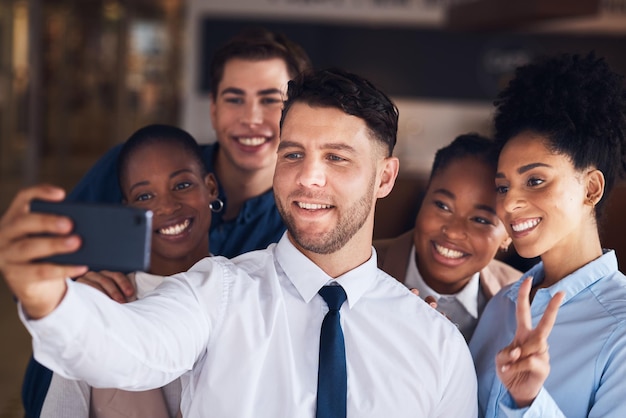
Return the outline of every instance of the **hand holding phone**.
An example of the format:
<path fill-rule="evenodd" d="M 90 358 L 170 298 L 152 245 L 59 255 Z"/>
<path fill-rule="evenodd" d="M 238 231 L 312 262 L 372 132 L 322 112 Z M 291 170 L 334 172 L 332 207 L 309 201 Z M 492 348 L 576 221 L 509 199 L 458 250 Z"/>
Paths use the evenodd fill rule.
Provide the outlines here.
<path fill-rule="evenodd" d="M 119 205 L 65 202 L 52 202 L 40 200 L 33 200 L 30 206 L 31 212 L 41 212 L 62 215 L 70 218 L 74 226 L 71 233 L 80 236 L 82 244 L 78 251 L 68 254 L 61 254 L 45 258 L 43 260 L 61 264 L 86 265 L 91 271 L 106 270 L 125 272 L 148 270 L 150 261 L 150 248 L 152 228 L 152 212 L 147 210 Z"/>

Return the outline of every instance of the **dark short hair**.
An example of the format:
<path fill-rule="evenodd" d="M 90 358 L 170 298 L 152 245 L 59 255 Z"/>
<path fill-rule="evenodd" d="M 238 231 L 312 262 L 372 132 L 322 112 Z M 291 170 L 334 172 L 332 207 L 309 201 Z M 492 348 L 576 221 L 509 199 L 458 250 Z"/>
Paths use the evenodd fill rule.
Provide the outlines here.
<path fill-rule="evenodd" d="M 292 41 L 282 34 L 270 31 L 264 28 L 248 28 L 236 35 L 220 47 L 213 56 L 210 67 L 210 89 L 212 97 L 216 96 L 219 84 L 222 80 L 226 63 L 232 59 L 240 59 L 258 61 L 279 58 L 285 62 L 290 78 L 294 78 L 300 73 L 311 68 L 311 62 L 305 50 L 298 44 Z"/>
<path fill-rule="evenodd" d="M 163 143 L 175 145 L 186 151 L 192 159 L 194 159 L 200 168 L 202 176 L 206 176 L 208 172 L 204 161 L 200 147 L 192 135 L 184 130 L 174 126 L 159 124 L 152 124 L 139 129 L 130 136 L 123 145 L 117 159 L 117 175 L 120 188 L 123 192 L 122 181 L 128 167 L 129 161 L 135 152 L 145 147 Z"/>
<path fill-rule="evenodd" d="M 429 181 L 440 172 L 446 169 L 450 164 L 463 158 L 470 157 L 476 158 L 482 161 L 495 172 L 497 168 L 498 156 L 498 149 L 492 139 L 486 137 L 476 133 L 466 133 L 458 136 L 449 144 L 436 152 L 431 171 Z"/>
<path fill-rule="evenodd" d="M 616 181 L 623 176 L 626 168 L 626 95 L 622 76 L 612 71 L 603 58 L 597 58 L 593 52 L 585 56 L 565 54 L 554 57 L 545 57 L 537 61 L 518 68 L 507 88 L 501 92 L 494 103 L 496 107 L 495 124 L 495 138 L 502 146 L 513 137 L 523 132 L 532 132 L 546 137 L 548 146 L 553 152 L 568 156 L 576 169 L 581 170 L 590 167 L 598 168 L 605 176 L 605 197 L 596 205 L 596 216 L 601 217 L 608 196 Z"/>
<path fill-rule="evenodd" d="M 384 144 L 388 151 L 388 156 L 392 155 L 397 138 L 398 120 L 398 109 L 385 93 L 378 89 L 369 81 L 355 74 L 336 68 L 331 68 L 323 70 L 305 72 L 289 82 L 287 97 L 284 106 L 280 123 L 281 129 L 285 118 L 293 103 L 304 103 L 314 107 L 331 107 L 339 109 L 348 114 L 364 120 L 367 126 L 377 140 Z"/>

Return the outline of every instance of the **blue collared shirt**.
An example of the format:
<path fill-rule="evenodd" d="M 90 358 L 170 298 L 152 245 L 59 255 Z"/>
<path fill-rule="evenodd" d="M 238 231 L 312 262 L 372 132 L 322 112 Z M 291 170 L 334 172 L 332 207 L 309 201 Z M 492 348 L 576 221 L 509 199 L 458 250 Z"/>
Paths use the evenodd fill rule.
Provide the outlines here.
<path fill-rule="evenodd" d="M 479 384 L 479 413 L 485 417 L 626 417 L 626 385 L 624 381 L 626 374 L 626 277 L 619 271 L 615 251 L 608 251 L 602 256 L 579 269 L 550 287 L 538 290 L 531 304 L 532 324 L 536 327 L 552 296 L 562 290 L 566 295 L 559 309 L 555 324 L 548 339 L 551 370 L 542 390 L 530 406 L 526 408 L 517 408 L 507 390 L 496 375 L 495 366 L 495 354 L 512 341 L 516 328 L 516 301 L 520 285 L 526 277 L 533 277 L 533 284 L 540 283 L 544 278 L 543 263 L 538 264 L 530 270 L 517 282 L 503 289 L 489 301 L 469 345 L 476 367 Z"/>

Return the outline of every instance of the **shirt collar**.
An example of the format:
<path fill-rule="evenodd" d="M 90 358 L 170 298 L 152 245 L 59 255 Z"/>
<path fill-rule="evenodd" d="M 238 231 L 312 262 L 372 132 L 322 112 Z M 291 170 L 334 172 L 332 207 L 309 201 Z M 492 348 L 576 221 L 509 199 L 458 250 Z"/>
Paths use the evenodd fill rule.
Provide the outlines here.
<path fill-rule="evenodd" d="M 467 284 L 457 293 L 449 295 L 441 295 L 430 287 L 424 280 L 417 267 L 415 252 L 415 246 L 412 245 L 406 276 L 406 284 L 419 290 L 420 296 L 424 298 L 431 296 L 438 300 L 442 297 L 447 298 L 454 298 L 461 304 L 472 317 L 478 318 L 478 312 L 479 272 L 475 273 Z"/>
<path fill-rule="evenodd" d="M 613 273 L 618 270 L 618 265 L 616 256 L 614 250 L 603 250 L 603 255 L 583 266 L 569 275 L 560 280 L 550 287 L 538 289 L 533 300 L 538 300 L 537 306 L 545 306 L 548 302 L 557 292 L 561 291 L 565 293 L 562 305 L 568 301 L 600 279 Z M 523 275 L 520 280 L 514 283 L 507 292 L 507 295 L 511 300 L 516 301 L 522 282 L 529 277 L 533 277 L 533 286 L 537 285 L 543 280 L 544 276 L 543 262 L 539 262 Z"/>
<path fill-rule="evenodd" d="M 354 306 L 367 290 L 373 286 L 378 273 L 376 253 L 372 247 L 372 256 L 364 263 L 335 279 L 331 277 L 296 248 L 288 238 L 288 232 L 285 232 L 274 249 L 276 260 L 288 278 L 306 303 L 310 302 L 323 286 L 334 282 L 340 284 L 344 289 L 347 295 L 347 300 L 350 307 Z"/>

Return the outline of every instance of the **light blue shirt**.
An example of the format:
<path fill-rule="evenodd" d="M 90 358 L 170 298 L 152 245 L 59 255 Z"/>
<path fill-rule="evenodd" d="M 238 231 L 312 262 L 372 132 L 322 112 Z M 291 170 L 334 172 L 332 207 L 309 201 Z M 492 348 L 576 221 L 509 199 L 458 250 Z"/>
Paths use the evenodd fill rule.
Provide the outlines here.
<path fill-rule="evenodd" d="M 159 387 L 184 373 L 181 411 L 186 418 L 267 418 L 286 417 L 313 418 L 315 414 L 320 327 L 328 308 L 317 290 L 334 280 L 344 288 L 348 298 L 340 310 L 346 350 L 348 418 L 410 417 L 455 418 L 477 417 L 476 376 L 467 344 L 454 326 L 395 279 L 378 269 L 374 250 L 368 261 L 333 280 L 294 246 L 285 235 L 278 244 L 228 260 L 222 257 L 210 257 L 199 262 L 189 271 L 165 280 L 156 290 L 135 302 L 120 305 L 89 286 L 69 281 L 65 297 L 52 313 L 39 320 L 22 319 L 33 336 L 35 359 L 65 377 L 85 380 L 93 386 L 144 389 Z"/>
<path fill-rule="evenodd" d="M 486 417 L 572 417 L 626 417 L 626 276 L 619 272 L 615 251 L 608 251 L 601 257 L 589 263 L 550 287 L 538 290 L 531 304 L 532 324 L 536 326 L 553 295 L 560 290 L 566 293 L 559 310 L 554 327 L 548 339 L 551 369 L 549 376 L 538 396 L 529 407 L 518 409 L 504 386 L 496 375 L 495 360 L 496 353 L 512 341 L 516 328 L 515 310 L 519 287 L 525 277 L 532 277 L 535 285 L 543 280 L 543 263 L 539 263 L 525 274 L 521 280 L 503 289 L 490 300 L 480 320 L 470 344 L 470 349 L 474 358 L 479 381 L 479 415 Z"/>

